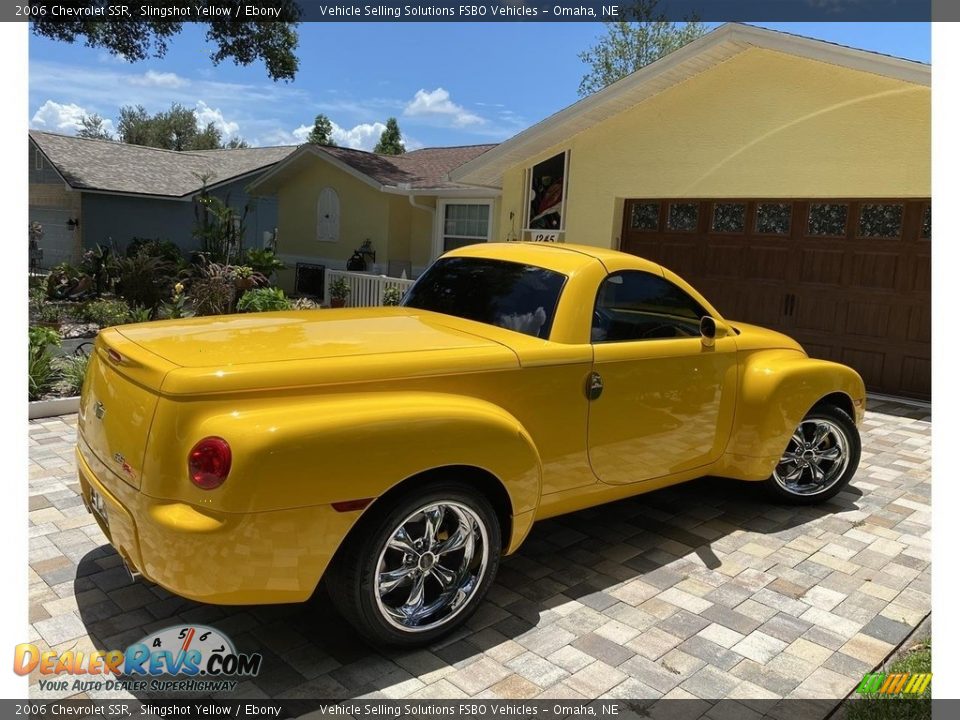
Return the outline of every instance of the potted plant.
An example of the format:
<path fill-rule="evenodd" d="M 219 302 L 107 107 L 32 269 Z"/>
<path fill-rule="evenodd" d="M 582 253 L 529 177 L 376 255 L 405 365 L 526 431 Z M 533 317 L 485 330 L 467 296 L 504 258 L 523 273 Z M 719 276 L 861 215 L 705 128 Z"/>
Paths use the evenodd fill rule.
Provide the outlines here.
<path fill-rule="evenodd" d="M 237 290 L 243 292 L 257 286 L 257 279 L 255 271 L 251 267 L 242 265 L 233 268 Z"/>
<path fill-rule="evenodd" d="M 346 279 L 342 277 L 338 277 L 331 282 L 329 287 L 330 301 L 331 308 L 340 308 L 345 307 L 347 298 L 350 293 L 350 287 Z"/>

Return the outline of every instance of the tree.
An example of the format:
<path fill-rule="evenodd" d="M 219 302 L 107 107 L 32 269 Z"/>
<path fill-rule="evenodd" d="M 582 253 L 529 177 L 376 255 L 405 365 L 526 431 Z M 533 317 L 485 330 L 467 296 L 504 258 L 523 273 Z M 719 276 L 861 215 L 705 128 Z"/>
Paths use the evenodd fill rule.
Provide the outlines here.
<path fill-rule="evenodd" d="M 274 80 L 291 80 L 295 78 L 299 65 L 295 52 L 298 46 L 297 21 L 301 14 L 296 0 L 279 0 L 271 4 L 280 10 L 280 16 L 273 21 L 224 20 L 220 14 L 208 21 L 190 21 L 207 25 L 206 40 L 217 47 L 210 57 L 215 66 L 229 57 L 237 64 L 247 66 L 258 60 L 263 60 L 269 77 Z M 170 40 L 182 31 L 184 23 L 167 19 L 145 20 L 137 16 L 109 21 L 65 20 L 53 18 L 50 7 L 60 4 L 54 0 L 40 0 L 34 5 L 47 6 L 46 19 L 33 21 L 33 32 L 37 35 L 69 43 L 81 41 L 90 47 L 104 49 L 131 62 L 164 56 Z M 162 4 L 168 13 L 191 8 L 191 18 L 197 17 L 194 6 L 230 9 L 230 18 L 238 18 L 238 7 L 259 4 L 248 0 L 170 0 Z"/>
<path fill-rule="evenodd" d="M 118 138 L 123 143 L 158 147 L 163 147 L 160 140 L 154 120 L 142 105 L 121 107 L 117 126 Z"/>
<path fill-rule="evenodd" d="M 336 142 L 332 139 L 333 126 L 332 122 L 324 114 L 320 114 L 315 117 L 314 125 L 307 137 L 307 142 L 318 145 L 327 146 L 336 146 Z"/>
<path fill-rule="evenodd" d="M 704 34 L 708 28 L 694 16 L 688 16 L 685 22 L 672 22 L 667 20 L 666 15 L 655 12 L 658 0 L 637 0 L 637 4 L 629 10 L 626 20 L 605 22 L 606 34 L 591 48 L 579 54 L 579 58 L 591 68 L 582 78 L 578 92 L 582 97 L 591 94 L 670 53 Z"/>
<path fill-rule="evenodd" d="M 375 153 L 391 155 L 398 155 L 403 154 L 405 150 L 399 127 L 396 118 L 391 117 L 387 121 L 385 130 L 381 134 L 380 138 L 374 149 Z"/>
<path fill-rule="evenodd" d="M 226 149 L 242 149 L 249 148 L 248 142 L 242 138 L 238 137 L 233 137 L 222 146 Z"/>
<path fill-rule="evenodd" d="M 222 147 L 222 133 L 212 122 L 200 128 L 195 111 L 174 102 L 169 110 L 150 115 L 142 105 L 121 107 L 117 128 L 119 138 L 123 143 L 142 145 L 172 150 L 196 150 L 217 149 Z"/>
<path fill-rule="evenodd" d="M 85 115 L 81 118 L 81 126 L 77 131 L 77 136 L 82 138 L 106 140 L 112 140 L 114 139 L 110 132 L 104 127 L 105 119 L 97 113 Z"/>

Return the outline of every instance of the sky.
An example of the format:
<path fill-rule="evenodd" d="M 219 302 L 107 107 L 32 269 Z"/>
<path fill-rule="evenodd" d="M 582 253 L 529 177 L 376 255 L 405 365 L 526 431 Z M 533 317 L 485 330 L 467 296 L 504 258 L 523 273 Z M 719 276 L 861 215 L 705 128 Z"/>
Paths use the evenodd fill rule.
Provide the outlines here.
<path fill-rule="evenodd" d="M 307 23 L 300 25 L 299 71 L 294 82 L 271 82 L 261 63 L 242 68 L 229 61 L 213 66 L 204 27 L 187 23 L 184 32 L 172 40 L 166 56 L 133 63 L 79 43 L 72 45 L 34 36 L 30 38 L 29 110 L 30 127 L 73 135 L 84 113 L 97 113 L 115 124 L 120 106 L 142 104 L 150 113 L 166 109 L 175 101 L 194 109 L 202 123 L 214 122 L 226 138 L 241 137 L 253 146 L 303 143 L 315 115 L 322 112 L 334 122 L 334 137 L 339 145 L 368 150 L 374 146 L 388 117 L 397 117 L 408 149 L 442 145 L 467 145 L 502 141 L 579 99 L 576 90 L 586 67 L 577 55 L 593 45 L 604 31 L 601 23 Z M 925 23 L 763 23 L 767 27 L 930 63 L 930 25 Z"/>

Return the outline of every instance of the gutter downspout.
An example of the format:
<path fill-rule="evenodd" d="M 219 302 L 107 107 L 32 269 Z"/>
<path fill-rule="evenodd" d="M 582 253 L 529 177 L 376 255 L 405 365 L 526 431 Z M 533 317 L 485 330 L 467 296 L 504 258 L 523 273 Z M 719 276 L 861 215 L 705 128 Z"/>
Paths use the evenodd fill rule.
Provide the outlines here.
<path fill-rule="evenodd" d="M 435 259 L 433 256 L 436 249 L 436 238 L 437 234 L 436 221 L 436 208 L 426 205 L 416 203 L 414 194 L 411 193 L 407 195 L 410 205 L 414 208 L 426 211 L 431 214 L 431 240 L 430 263 Z"/>
<path fill-rule="evenodd" d="M 431 215 L 435 216 L 436 208 L 426 205 L 419 204 L 415 201 L 415 197 L 412 193 L 407 195 L 410 205 L 415 208 L 429 212 Z"/>

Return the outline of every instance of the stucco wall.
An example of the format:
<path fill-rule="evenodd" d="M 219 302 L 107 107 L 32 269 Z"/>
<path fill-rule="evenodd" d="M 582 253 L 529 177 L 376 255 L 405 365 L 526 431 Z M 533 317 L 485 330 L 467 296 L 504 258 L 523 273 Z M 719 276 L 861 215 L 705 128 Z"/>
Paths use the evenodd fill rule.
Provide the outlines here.
<path fill-rule="evenodd" d="M 410 261 L 413 274 L 431 261 L 433 237 L 433 212 L 411 206 L 408 196 L 382 192 L 350 174 L 318 158 L 289 172 L 277 186 L 278 213 L 280 234 L 279 252 L 288 259 L 289 268 L 280 274 L 279 281 L 282 287 L 292 289 L 294 282 L 294 267 L 296 260 L 311 260 L 339 269 L 365 239 L 370 239 L 376 252 L 376 262 L 379 270 L 387 272 L 389 260 Z M 339 239 L 336 243 L 317 241 L 317 208 L 320 192 L 325 187 L 332 187 L 338 193 L 340 210 Z M 417 196 L 416 204 L 436 208 L 436 198 Z"/>
<path fill-rule="evenodd" d="M 523 221 L 524 169 L 567 148 L 571 151 L 565 241 L 617 247 L 624 197 L 768 197 L 926 197 L 931 194 L 930 88 L 758 48 L 753 48 L 578 134 L 566 141 L 504 173 L 499 235 L 510 229 L 509 212 L 515 212 L 518 231 Z"/>
<path fill-rule="evenodd" d="M 279 250 L 285 254 L 323 257 L 345 261 L 364 240 L 370 239 L 378 254 L 387 248 L 389 213 L 388 198 L 371 186 L 326 163 L 313 161 L 289 175 L 279 187 L 277 194 L 280 235 Z M 338 242 L 322 242 L 317 240 L 317 205 L 321 189 L 330 186 L 338 193 L 340 213 Z"/>
<path fill-rule="evenodd" d="M 414 273 L 430 263 L 433 259 L 434 214 L 436 210 L 437 201 L 436 197 L 417 197 L 416 201 L 418 205 L 434 208 L 434 212 L 420 209 L 412 208 L 410 227 L 410 259 Z"/>

